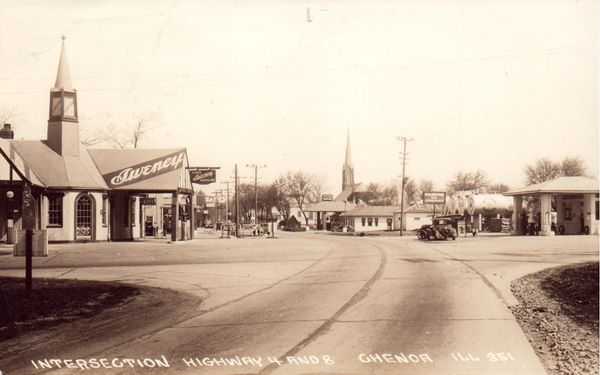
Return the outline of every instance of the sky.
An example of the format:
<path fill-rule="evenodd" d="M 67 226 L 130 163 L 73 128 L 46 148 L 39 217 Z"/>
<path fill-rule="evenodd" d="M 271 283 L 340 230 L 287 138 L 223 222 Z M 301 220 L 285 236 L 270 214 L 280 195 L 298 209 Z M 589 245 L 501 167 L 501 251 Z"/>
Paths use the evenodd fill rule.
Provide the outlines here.
<path fill-rule="evenodd" d="M 141 145 L 145 148 L 186 147 L 191 166 L 219 166 L 218 183 L 202 187 L 205 192 L 225 188 L 221 182 L 233 177 L 233 167 L 237 162 L 244 182 L 252 182 L 253 172 L 246 164 L 267 165 L 259 170 L 260 182 L 267 183 L 290 170 L 304 170 L 325 179 L 326 191 L 336 195 L 340 191 L 347 130 L 350 134 L 356 181 L 387 184 L 397 181 L 402 171 L 399 136 L 409 137 L 406 174 L 417 179 L 431 179 L 439 190 L 458 171 L 485 170 L 492 181 L 519 187 L 525 183 L 524 166 L 544 156 L 557 161 L 566 156 L 580 156 L 591 174 L 598 176 L 598 5 L 596 1 L 513 1 L 509 0 L 419 1 L 153 1 L 89 0 L 24 1 L 0 0 L 0 109 L 16 108 L 17 114 L 11 119 L 18 139 L 46 139 L 49 92 L 56 75 L 63 33 L 74 87 L 77 91 L 81 132 L 92 135 L 110 123 L 126 128 L 137 115 L 151 113 L 160 125 L 149 132 Z"/>

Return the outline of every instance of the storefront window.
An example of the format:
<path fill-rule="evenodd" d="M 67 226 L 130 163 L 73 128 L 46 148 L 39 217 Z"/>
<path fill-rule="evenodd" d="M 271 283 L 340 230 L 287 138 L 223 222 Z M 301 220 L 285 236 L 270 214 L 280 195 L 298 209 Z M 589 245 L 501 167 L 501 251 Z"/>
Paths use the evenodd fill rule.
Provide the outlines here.
<path fill-rule="evenodd" d="M 372 226 L 373 222 L 373 218 L 368 218 L 368 226 Z"/>
<path fill-rule="evenodd" d="M 48 226 L 61 227 L 63 223 L 62 222 L 62 216 L 63 218 L 62 209 L 62 196 L 49 196 L 48 199 L 49 203 L 48 208 Z"/>
<path fill-rule="evenodd" d="M 376 218 L 374 219 L 375 225 L 376 226 L 378 226 L 378 218 Z"/>
<path fill-rule="evenodd" d="M 362 224 L 363 228 L 364 227 L 366 222 L 366 218 L 361 218 Z"/>

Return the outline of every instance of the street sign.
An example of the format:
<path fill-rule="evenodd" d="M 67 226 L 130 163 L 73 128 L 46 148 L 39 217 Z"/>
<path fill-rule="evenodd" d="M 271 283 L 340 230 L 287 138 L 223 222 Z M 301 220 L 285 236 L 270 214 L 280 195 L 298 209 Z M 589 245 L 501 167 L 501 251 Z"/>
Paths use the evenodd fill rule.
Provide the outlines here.
<path fill-rule="evenodd" d="M 210 184 L 216 182 L 216 169 L 190 169 L 190 177 L 192 183 L 203 184 Z"/>
<path fill-rule="evenodd" d="M 156 205 L 156 198 L 153 198 L 143 197 L 141 198 L 140 199 L 140 204 L 143 205 Z"/>
<path fill-rule="evenodd" d="M 331 194 L 322 194 L 322 201 L 333 201 L 333 195 Z"/>
<path fill-rule="evenodd" d="M 423 203 L 428 204 L 444 204 L 446 199 L 446 193 L 444 192 L 423 192 Z"/>
<path fill-rule="evenodd" d="M 207 195 L 205 202 L 205 207 L 210 208 L 212 208 L 216 206 L 216 200 L 214 197 L 208 196 Z"/>
<path fill-rule="evenodd" d="M 35 229 L 35 201 L 31 193 L 31 187 L 26 183 L 23 187 L 22 200 L 22 229 Z"/>

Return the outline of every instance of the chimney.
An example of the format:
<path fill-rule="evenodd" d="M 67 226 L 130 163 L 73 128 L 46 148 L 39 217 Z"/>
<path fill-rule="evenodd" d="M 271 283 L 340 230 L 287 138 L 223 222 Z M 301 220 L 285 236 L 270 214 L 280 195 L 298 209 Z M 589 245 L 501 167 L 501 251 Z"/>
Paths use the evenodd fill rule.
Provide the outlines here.
<path fill-rule="evenodd" d="M 5 123 L 0 131 L 0 138 L 5 139 L 14 139 L 14 132 L 11 128 L 11 124 L 7 123 Z"/>

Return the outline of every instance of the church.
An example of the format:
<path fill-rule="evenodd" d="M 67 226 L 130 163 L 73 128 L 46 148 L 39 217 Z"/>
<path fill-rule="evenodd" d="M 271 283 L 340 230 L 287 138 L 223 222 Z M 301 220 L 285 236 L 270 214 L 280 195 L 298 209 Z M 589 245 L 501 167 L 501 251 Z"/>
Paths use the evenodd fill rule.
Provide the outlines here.
<path fill-rule="evenodd" d="M 10 243 L 14 241 L 16 230 L 21 229 L 23 223 L 22 200 L 24 187 L 30 188 L 34 199 L 35 229 L 46 231 L 48 242 L 101 241 L 127 241 L 143 237 L 144 205 L 153 203 L 143 199 L 150 194 L 170 195 L 168 210 L 173 241 L 193 238 L 193 190 L 188 169 L 187 153 L 185 148 L 164 149 L 87 149 L 80 144 L 77 91 L 72 84 L 63 35 L 61 51 L 55 83 L 49 93 L 49 109 L 46 140 L 15 140 L 10 125 L 6 124 L 0 137 L 0 240 Z"/>

